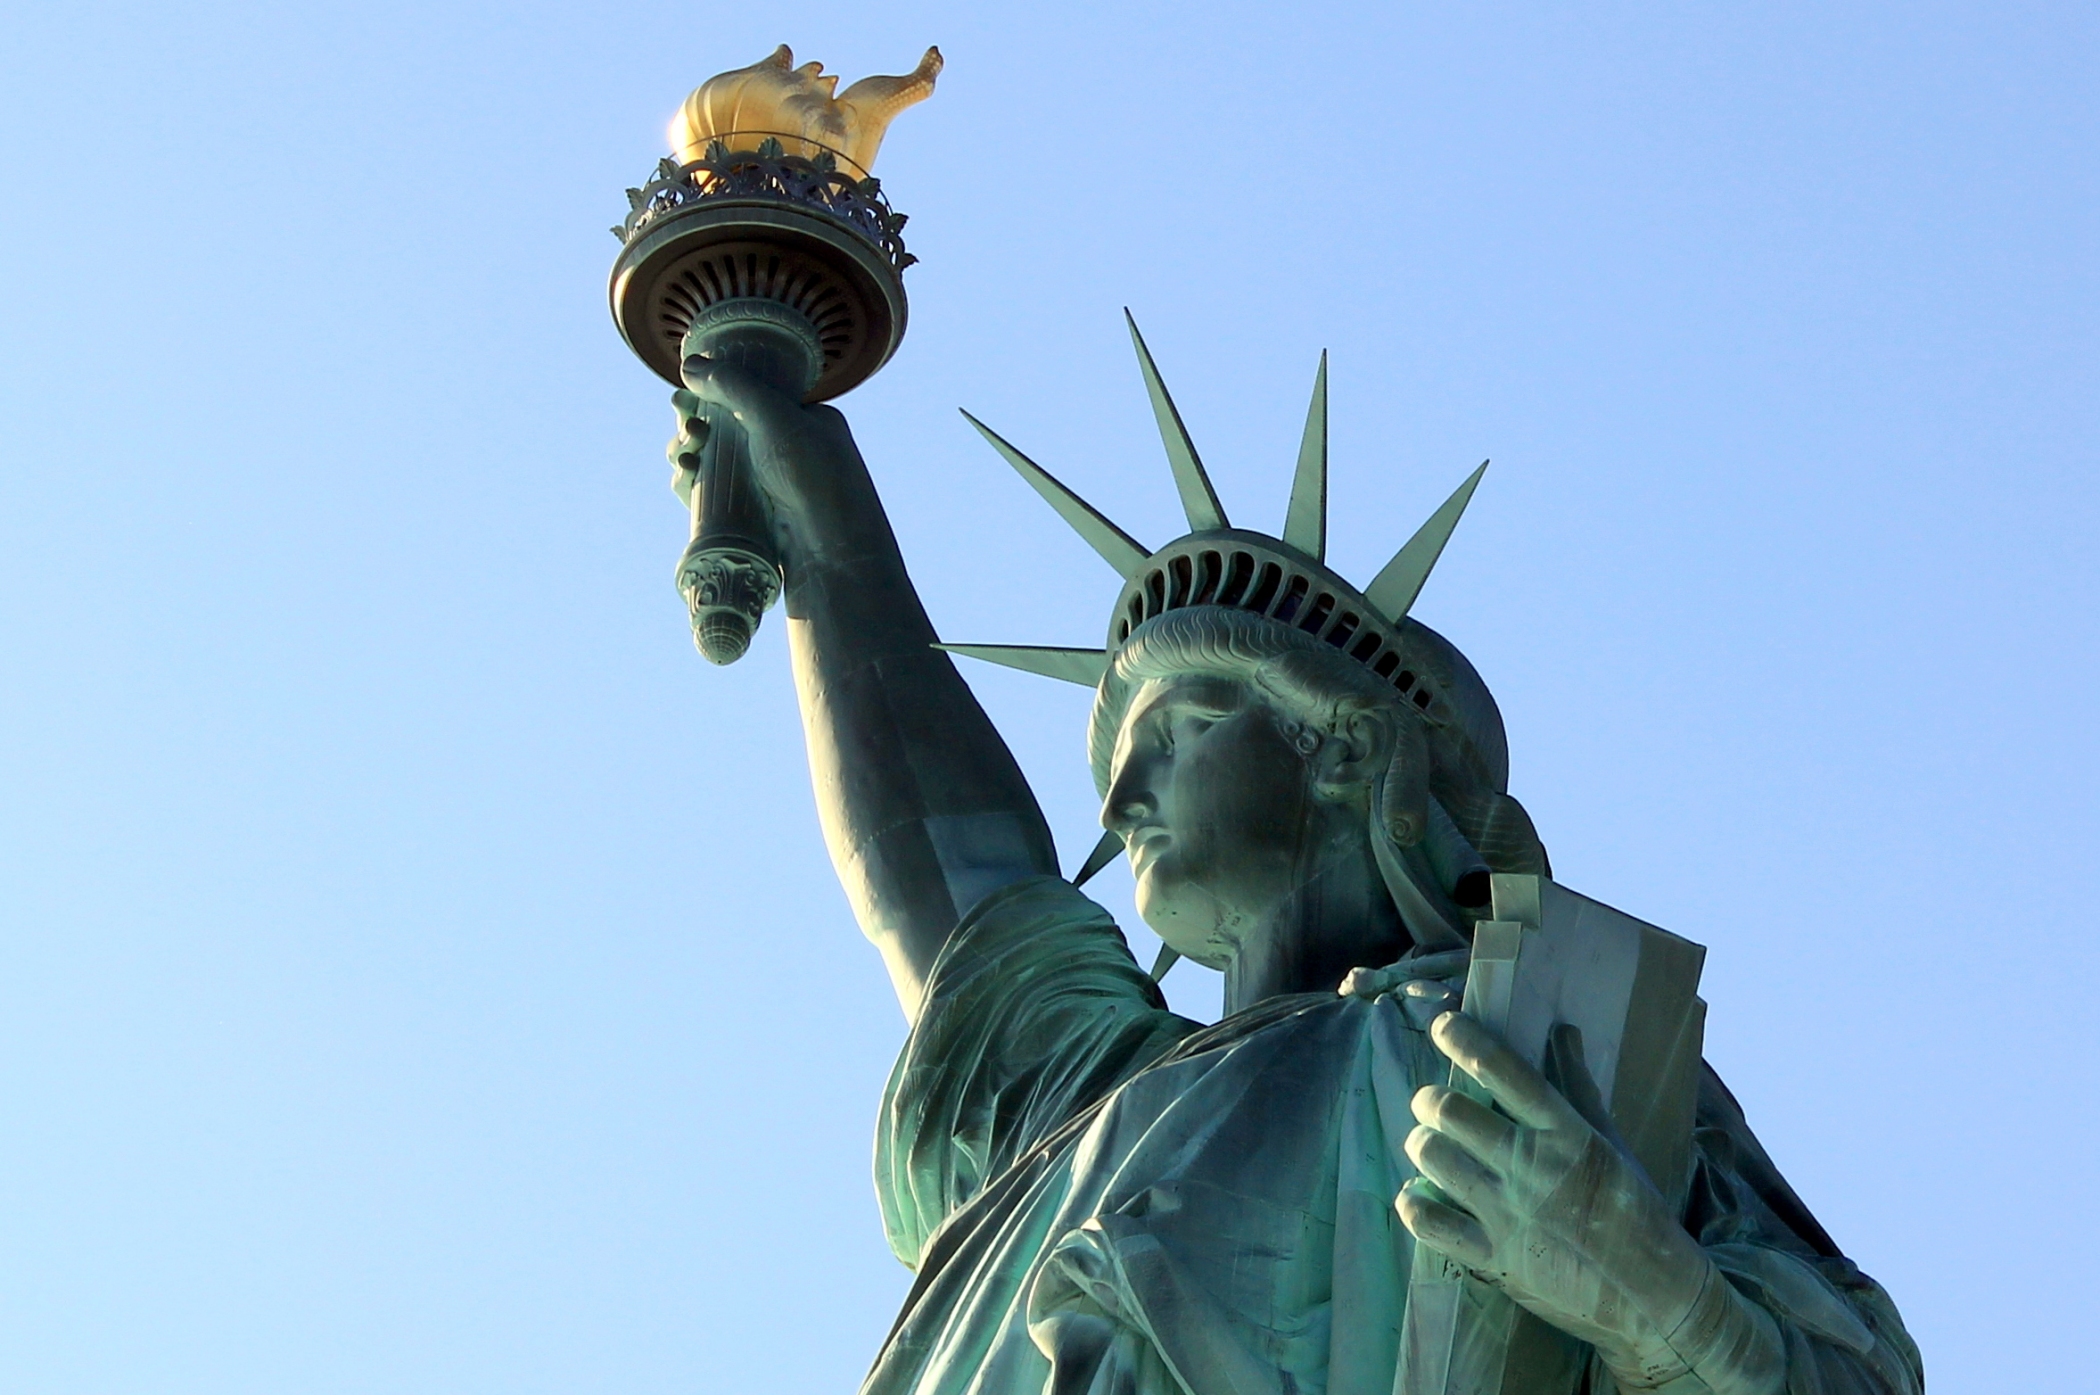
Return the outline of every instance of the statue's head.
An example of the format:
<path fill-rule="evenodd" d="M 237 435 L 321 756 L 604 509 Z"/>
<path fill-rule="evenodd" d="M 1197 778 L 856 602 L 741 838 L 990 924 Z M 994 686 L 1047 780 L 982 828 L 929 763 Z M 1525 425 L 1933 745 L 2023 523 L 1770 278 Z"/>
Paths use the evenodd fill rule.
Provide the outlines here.
<path fill-rule="evenodd" d="M 1126 579 L 1102 650 L 951 644 L 951 650 L 1095 686 L 1089 753 L 1109 839 L 1129 851 L 1142 915 L 1173 950 L 1220 968 L 1233 957 L 1229 925 L 1259 918 L 1262 906 L 1290 893 L 1324 858 L 1370 859 L 1412 941 L 1425 948 L 1457 947 L 1487 908 L 1490 872 L 1546 873 L 1546 855 L 1523 808 L 1507 794 L 1507 749 L 1500 715 L 1486 686 L 1457 648 L 1407 614 L 1480 478 L 1477 470 L 1362 591 L 1325 566 L 1325 363 L 1316 387 L 1282 538 L 1230 526 L 1133 323 L 1139 356 L 1193 531 L 1154 552 L 1144 548 L 981 424 L 991 442 Z"/>
<path fill-rule="evenodd" d="M 1115 651 L 1097 692 L 1088 743 L 1105 826 L 1129 851 L 1141 916 L 1175 951 L 1218 969 L 1234 954 L 1233 926 L 1253 924 L 1335 860 L 1359 859 L 1374 865 L 1418 943 L 1454 943 L 1486 903 L 1489 862 L 1475 840 L 1499 855 L 1499 870 L 1542 870 L 1543 852 L 1519 806 L 1502 791 L 1501 726 L 1491 698 L 1463 657 L 1425 627 L 1414 626 L 1417 653 L 1437 653 L 1444 688 L 1468 709 L 1470 739 L 1455 739 L 1368 667 L 1303 630 L 1230 606 L 1196 604 L 1145 621 Z"/>

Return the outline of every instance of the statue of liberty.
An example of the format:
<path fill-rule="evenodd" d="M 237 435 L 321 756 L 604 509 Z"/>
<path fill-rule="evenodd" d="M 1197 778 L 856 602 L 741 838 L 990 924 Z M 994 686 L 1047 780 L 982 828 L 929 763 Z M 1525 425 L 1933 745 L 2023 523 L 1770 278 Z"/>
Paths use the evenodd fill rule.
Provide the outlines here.
<path fill-rule="evenodd" d="M 1504 726 L 1487 686 L 1455 646 L 1407 614 L 1480 478 L 1477 471 L 1363 589 L 1327 568 L 1324 363 L 1280 537 L 1231 525 L 1134 323 L 1138 356 L 1191 532 L 1147 550 L 988 428 L 989 441 L 1124 580 L 1102 649 L 954 648 L 1093 688 L 1088 750 L 1106 834 L 1084 874 L 1123 850 L 1135 874 L 1137 911 L 1167 946 L 1153 975 L 1138 966 L 1110 915 L 1061 874 L 1049 830 L 1019 769 L 929 624 L 847 422 L 730 354 L 685 356 L 673 453 L 687 494 L 709 436 L 738 438 L 784 585 L 781 596 L 824 837 L 861 929 L 881 954 L 911 1028 L 881 1101 L 874 1177 L 889 1245 L 916 1276 L 863 1395 L 1608 1395 L 1918 1395 L 1920 1359 L 1887 1295 L 1848 1260 L 1782 1177 L 1718 1078 L 1691 1054 L 1688 1138 L 1676 1176 L 1652 1176 L 1613 1124 L 1579 1039 L 1557 1034 L 1542 1066 L 1459 1006 L 1492 919 L 1490 883 L 1549 876 L 1546 848 L 1509 786 Z M 1408 1335 L 1425 1263 L 1522 1312 L 1560 1353 L 1489 1389 L 1424 1366 Z M 1207 1027 L 1170 1012 L 1155 979 L 1178 956 L 1224 973 L 1224 1016 Z"/>

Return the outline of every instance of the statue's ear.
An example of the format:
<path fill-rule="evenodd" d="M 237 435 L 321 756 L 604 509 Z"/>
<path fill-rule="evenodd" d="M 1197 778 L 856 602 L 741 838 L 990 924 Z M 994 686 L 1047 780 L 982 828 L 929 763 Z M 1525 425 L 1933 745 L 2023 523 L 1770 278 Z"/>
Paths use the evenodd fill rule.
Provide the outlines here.
<path fill-rule="evenodd" d="M 1428 829 L 1431 799 L 1429 789 L 1430 758 L 1423 727 L 1408 714 L 1388 712 L 1386 716 L 1393 736 L 1390 758 L 1379 786 L 1377 817 L 1385 835 L 1396 847 L 1407 848 L 1420 844 Z"/>
<path fill-rule="evenodd" d="M 1390 714 L 1376 710 L 1361 710 L 1345 714 L 1337 726 L 1312 754 L 1315 788 L 1323 798 L 1345 801 L 1369 793 L 1389 768 L 1397 734 Z"/>

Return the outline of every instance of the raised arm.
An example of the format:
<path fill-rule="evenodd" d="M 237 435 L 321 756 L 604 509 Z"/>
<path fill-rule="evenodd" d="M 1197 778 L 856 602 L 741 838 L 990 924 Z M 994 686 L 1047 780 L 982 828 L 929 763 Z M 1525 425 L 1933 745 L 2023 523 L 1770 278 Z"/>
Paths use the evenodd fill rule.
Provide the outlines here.
<path fill-rule="evenodd" d="M 749 436 L 753 463 L 772 510 L 785 578 L 784 605 L 816 800 L 832 861 L 863 930 L 882 952 L 905 1014 L 915 1018 L 927 972 L 959 918 L 987 894 L 1020 878 L 1059 870 L 1049 829 L 1010 752 L 945 653 L 930 648 L 936 637 L 911 582 L 876 491 L 842 414 L 828 407 L 803 407 L 727 363 L 688 363 L 688 391 L 674 395 L 682 430 L 672 456 L 692 458 L 709 422 L 730 413 Z"/>

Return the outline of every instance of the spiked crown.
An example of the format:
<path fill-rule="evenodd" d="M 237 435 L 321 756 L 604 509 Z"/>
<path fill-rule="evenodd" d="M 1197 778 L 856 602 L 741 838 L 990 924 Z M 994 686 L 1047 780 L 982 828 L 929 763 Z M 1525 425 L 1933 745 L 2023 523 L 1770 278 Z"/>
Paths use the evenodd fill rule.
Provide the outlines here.
<path fill-rule="evenodd" d="M 1078 648 L 992 644 L 942 644 L 948 651 L 1095 688 L 1098 693 L 1092 745 L 1096 783 L 1106 791 L 1108 749 L 1124 698 L 1115 674 L 1115 657 L 1150 621 L 1195 606 L 1244 612 L 1301 633 L 1362 666 L 1419 717 L 1430 740 L 1432 792 L 1460 843 L 1455 859 L 1483 870 L 1544 871 L 1544 852 L 1520 806 L 1506 794 L 1508 754 L 1500 715 L 1483 680 L 1453 645 L 1408 615 L 1486 470 L 1486 462 L 1472 472 L 1369 583 L 1360 590 L 1325 564 L 1327 480 L 1327 363 L 1322 355 L 1302 438 L 1282 537 L 1232 526 L 1142 336 L 1126 310 L 1132 340 L 1191 532 L 1151 551 L 967 411 L 964 415 L 1001 455 L 1124 579 L 1103 648 Z M 1084 881 L 1122 849 L 1113 833 L 1105 836 L 1074 881 Z"/>

